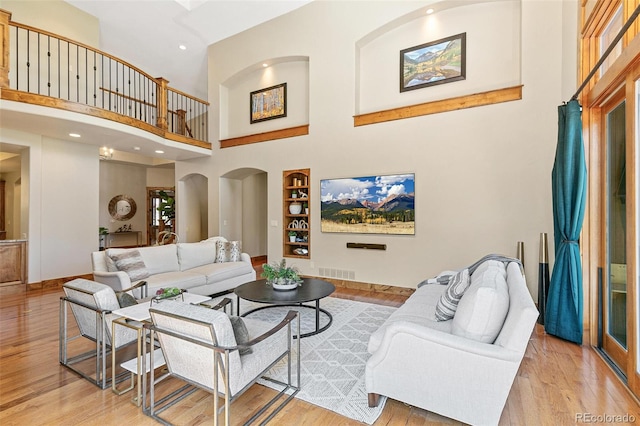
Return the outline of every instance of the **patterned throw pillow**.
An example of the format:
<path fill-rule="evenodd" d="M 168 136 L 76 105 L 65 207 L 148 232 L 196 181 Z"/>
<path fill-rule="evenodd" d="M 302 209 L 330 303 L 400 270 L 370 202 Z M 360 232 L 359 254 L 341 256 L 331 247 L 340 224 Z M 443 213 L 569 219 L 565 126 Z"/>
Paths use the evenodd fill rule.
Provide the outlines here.
<path fill-rule="evenodd" d="M 232 262 L 237 262 L 241 260 L 240 253 L 241 255 L 241 242 L 239 241 L 231 241 L 226 243 L 226 247 L 229 261 Z"/>
<path fill-rule="evenodd" d="M 435 313 L 436 321 L 446 321 L 452 319 L 454 316 L 459 302 L 470 283 L 468 269 L 465 269 L 452 276 L 446 289 L 441 296 L 437 303 Z"/>
<path fill-rule="evenodd" d="M 221 241 L 217 240 L 216 243 L 216 256 L 215 261 L 216 263 L 231 262 L 237 262 L 241 260 L 240 254 L 241 254 L 241 241 Z"/>
<path fill-rule="evenodd" d="M 120 271 L 126 272 L 129 276 L 132 282 L 138 281 L 149 277 L 149 272 L 144 262 L 140 253 L 137 249 L 132 249 L 121 253 L 115 254 L 107 252 L 107 255 L 114 261 L 116 268 Z"/>
<path fill-rule="evenodd" d="M 221 263 L 226 262 L 226 242 L 224 241 L 217 240 L 216 243 L 216 252 L 215 263 Z"/>

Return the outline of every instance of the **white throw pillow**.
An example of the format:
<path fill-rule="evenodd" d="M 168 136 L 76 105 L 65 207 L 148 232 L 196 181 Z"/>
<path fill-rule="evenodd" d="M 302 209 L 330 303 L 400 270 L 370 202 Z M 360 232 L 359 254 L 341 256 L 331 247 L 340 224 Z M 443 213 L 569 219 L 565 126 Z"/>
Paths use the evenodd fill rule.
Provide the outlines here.
<path fill-rule="evenodd" d="M 183 271 L 215 262 L 217 248 L 215 243 L 211 241 L 200 241 L 202 242 L 188 243 L 178 243 L 178 256 L 180 263 L 180 270 Z"/>
<path fill-rule="evenodd" d="M 435 316 L 436 321 L 446 321 L 453 318 L 460 300 L 469 286 L 469 269 L 464 269 L 451 277 L 448 284 L 447 289 L 443 292 L 436 305 Z"/>
<path fill-rule="evenodd" d="M 167 272 L 176 272 L 180 270 L 177 251 L 177 244 L 164 244 L 166 245 L 142 247 L 138 249 L 149 271 L 150 275 L 155 275 Z"/>
<path fill-rule="evenodd" d="M 464 294 L 459 303 L 452 322 L 452 334 L 486 343 L 493 343 L 500 332 L 509 309 L 509 294 L 507 284 L 500 268 L 490 267 L 478 274 L 482 276 L 476 276 L 477 270 L 472 276 L 471 285 Z"/>
<path fill-rule="evenodd" d="M 109 257 L 113 260 L 117 269 L 126 272 L 129 276 L 131 281 L 135 282 L 149 277 L 149 272 L 144 262 L 140 253 L 137 249 L 131 249 L 118 254 L 112 253 L 108 253 Z"/>

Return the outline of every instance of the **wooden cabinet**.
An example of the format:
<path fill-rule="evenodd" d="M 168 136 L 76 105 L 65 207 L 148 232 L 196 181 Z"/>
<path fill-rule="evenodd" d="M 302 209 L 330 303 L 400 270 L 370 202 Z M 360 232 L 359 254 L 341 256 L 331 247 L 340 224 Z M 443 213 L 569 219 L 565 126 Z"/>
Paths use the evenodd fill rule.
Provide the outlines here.
<path fill-rule="evenodd" d="M 19 284 L 27 284 L 27 242 L 22 240 L 0 241 L 0 286 Z"/>
<path fill-rule="evenodd" d="M 297 170 L 283 171 L 283 256 L 309 259 L 311 250 L 310 241 L 310 228 L 311 224 L 310 217 L 310 169 L 301 169 Z"/>

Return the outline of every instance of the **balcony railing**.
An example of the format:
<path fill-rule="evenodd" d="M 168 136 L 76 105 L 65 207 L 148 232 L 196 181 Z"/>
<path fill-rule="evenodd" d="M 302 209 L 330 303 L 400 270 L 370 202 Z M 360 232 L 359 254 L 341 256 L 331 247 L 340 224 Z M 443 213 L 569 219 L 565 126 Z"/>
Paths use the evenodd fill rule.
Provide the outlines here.
<path fill-rule="evenodd" d="M 0 67 L 0 87 L 2 99 L 11 100 L 70 110 L 88 114 L 134 126 L 175 141 L 210 149 L 207 124 L 209 103 L 169 87 L 166 79 L 153 77 L 124 61 L 86 45 L 39 29 L 10 21 L 10 12 L 0 10 L 0 36 L 3 50 Z"/>

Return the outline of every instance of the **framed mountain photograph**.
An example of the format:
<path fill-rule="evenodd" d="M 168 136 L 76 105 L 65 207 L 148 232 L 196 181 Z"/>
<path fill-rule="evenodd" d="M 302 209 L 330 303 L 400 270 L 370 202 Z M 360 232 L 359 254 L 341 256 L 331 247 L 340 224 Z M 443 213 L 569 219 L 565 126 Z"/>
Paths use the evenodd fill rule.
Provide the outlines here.
<path fill-rule="evenodd" d="M 321 231 L 331 233 L 397 234 L 410 235 L 415 235 L 415 221 L 414 198 L 415 174 L 398 174 L 348 178 L 326 179 L 320 181 L 321 193 Z"/>
<path fill-rule="evenodd" d="M 412 90 L 466 79 L 466 32 L 405 49 L 400 51 L 400 92 Z"/>

